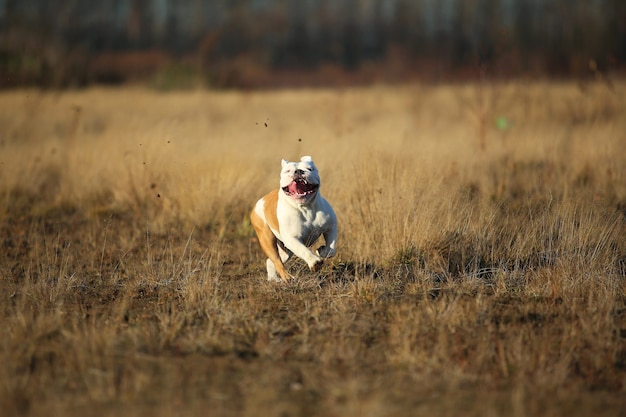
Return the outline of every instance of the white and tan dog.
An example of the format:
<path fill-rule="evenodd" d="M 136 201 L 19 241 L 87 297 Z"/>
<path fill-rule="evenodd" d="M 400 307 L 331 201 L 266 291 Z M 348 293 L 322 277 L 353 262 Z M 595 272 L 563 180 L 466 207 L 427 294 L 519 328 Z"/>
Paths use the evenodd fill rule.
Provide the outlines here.
<path fill-rule="evenodd" d="M 304 260 L 312 271 L 320 270 L 324 259 L 334 256 L 336 252 L 337 228 L 337 219 L 332 207 L 320 194 L 320 178 L 311 156 L 303 156 L 299 162 L 290 162 L 283 160 L 280 178 L 280 188 L 269 193 L 259 200 L 251 214 L 251 221 L 263 250 L 268 257 L 266 262 L 268 281 L 291 278 L 283 264 L 294 254 Z M 326 243 L 313 252 L 310 248 L 322 234 Z"/>

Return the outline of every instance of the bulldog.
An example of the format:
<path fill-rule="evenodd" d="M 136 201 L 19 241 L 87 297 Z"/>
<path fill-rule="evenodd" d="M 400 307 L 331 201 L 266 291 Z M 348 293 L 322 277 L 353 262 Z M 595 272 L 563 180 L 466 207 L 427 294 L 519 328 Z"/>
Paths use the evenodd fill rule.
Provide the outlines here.
<path fill-rule="evenodd" d="M 286 270 L 284 264 L 294 254 L 305 261 L 312 271 L 318 271 L 323 263 L 323 258 L 330 258 L 336 254 L 337 228 L 337 220 L 333 209 L 320 193 L 320 176 L 311 156 L 303 156 L 299 162 L 281 161 L 280 188 L 269 193 L 257 201 L 250 217 L 261 247 L 268 258 L 266 262 L 268 281 L 287 280 L 292 277 Z M 314 252 L 310 248 L 323 234 L 325 243 Z"/>

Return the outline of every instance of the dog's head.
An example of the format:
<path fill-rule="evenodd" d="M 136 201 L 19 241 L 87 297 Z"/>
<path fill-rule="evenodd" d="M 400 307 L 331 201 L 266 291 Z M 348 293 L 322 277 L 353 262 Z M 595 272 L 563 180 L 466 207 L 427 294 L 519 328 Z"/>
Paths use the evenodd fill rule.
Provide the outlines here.
<path fill-rule="evenodd" d="M 283 193 L 299 204 L 308 204 L 314 201 L 318 193 L 320 185 L 320 179 L 318 171 L 310 156 L 303 156 L 299 162 L 289 162 L 283 159 L 281 163 L 282 167 L 280 179 L 280 187 Z"/>

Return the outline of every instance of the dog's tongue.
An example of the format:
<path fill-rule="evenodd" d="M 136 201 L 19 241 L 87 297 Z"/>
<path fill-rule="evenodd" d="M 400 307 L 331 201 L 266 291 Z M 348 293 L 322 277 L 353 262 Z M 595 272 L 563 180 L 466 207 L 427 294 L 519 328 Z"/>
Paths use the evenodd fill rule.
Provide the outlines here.
<path fill-rule="evenodd" d="M 290 185 L 289 183 L 288 189 L 290 193 L 303 193 L 304 191 L 305 184 L 297 181 L 293 181 Z"/>
<path fill-rule="evenodd" d="M 289 193 L 292 194 L 304 194 L 310 191 L 315 189 L 315 185 L 307 183 L 303 181 L 297 180 L 293 180 L 287 187 Z"/>

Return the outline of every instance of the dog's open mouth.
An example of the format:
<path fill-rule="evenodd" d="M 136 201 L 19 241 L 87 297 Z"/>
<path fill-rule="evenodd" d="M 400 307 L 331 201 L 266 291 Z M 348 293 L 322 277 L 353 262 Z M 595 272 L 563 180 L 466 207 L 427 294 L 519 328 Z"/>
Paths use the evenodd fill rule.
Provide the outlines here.
<path fill-rule="evenodd" d="M 315 193 L 319 188 L 319 184 L 310 183 L 303 179 L 296 179 L 286 186 L 282 188 L 285 193 L 293 198 L 300 199 L 304 198 Z"/>

